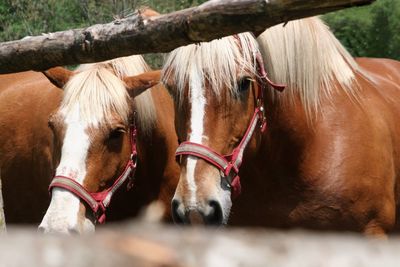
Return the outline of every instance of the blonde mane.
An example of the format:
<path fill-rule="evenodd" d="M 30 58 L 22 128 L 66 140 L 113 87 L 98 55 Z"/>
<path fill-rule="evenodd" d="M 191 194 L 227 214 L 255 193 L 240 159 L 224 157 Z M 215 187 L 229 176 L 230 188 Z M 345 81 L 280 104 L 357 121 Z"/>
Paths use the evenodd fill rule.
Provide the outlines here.
<path fill-rule="evenodd" d="M 246 76 L 246 72 L 257 76 L 254 54 L 260 51 L 263 55 L 265 67 L 272 80 L 287 85 L 284 93 L 276 93 L 272 90 L 268 90 L 276 100 L 289 100 L 300 99 L 309 118 L 318 111 L 323 96 L 331 97 L 333 90 L 344 90 L 350 96 L 357 97 L 357 85 L 355 81 L 355 72 L 362 72 L 356 62 L 319 18 L 315 17 L 290 22 L 285 25 L 280 24 L 267 30 L 255 40 L 252 34 L 245 33 L 216 40 L 206 43 L 202 43 L 179 48 L 170 53 L 163 69 L 163 81 L 167 83 L 172 81 L 177 87 L 179 99 L 182 102 L 182 92 L 188 82 L 193 71 L 197 71 L 203 79 L 203 85 L 206 80 L 217 96 L 221 95 L 221 90 L 227 87 L 231 92 L 236 93 L 237 74 Z M 340 86 L 335 87 L 336 81 Z"/>
<path fill-rule="evenodd" d="M 130 108 L 129 104 L 130 98 L 122 80 L 123 77 L 136 75 L 151 70 L 141 56 L 130 56 L 115 59 L 99 63 L 81 65 L 77 70 L 75 74 L 66 85 L 64 89 L 64 97 L 61 104 L 61 110 L 67 112 L 71 110 L 77 102 L 79 105 L 81 118 L 91 124 L 97 124 L 108 120 L 110 112 L 116 112 L 127 124 Z M 146 132 L 151 129 L 155 121 L 156 115 L 154 105 L 150 90 L 135 98 L 135 107 L 138 113 L 138 119 L 141 129 Z"/>
<path fill-rule="evenodd" d="M 163 83 L 173 82 L 177 88 L 178 102 L 182 101 L 184 87 L 190 80 L 191 76 L 195 71 L 202 79 L 202 85 L 207 81 L 217 97 L 219 97 L 225 88 L 228 88 L 232 94 L 237 94 L 237 75 L 244 76 L 256 73 L 256 64 L 253 53 L 258 49 L 257 43 L 253 36 L 249 33 L 238 34 L 235 38 L 231 36 L 209 42 L 194 44 L 178 48 L 171 52 L 164 65 L 163 72 Z"/>
<path fill-rule="evenodd" d="M 287 85 L 284 93 L 279 97 L 279 93 L 271 91 L 275 99 L 279 101 L 280 98 L 288 100 L 293 101 L 295 97 L 299 97 L 308 115 L 317 114 L 321 101 L 321 97 L 326 97 L 330 98 L 334 90 L 344 90 L 348 95 L 357 98 L 358 85 L 355 81 L 355 72 L 362 73 L 357 63 L 336 38 L 325 23 L 317 17 L 291 21 L 285 25 L 281 24 L 268 29 L 257 38 L 264 60 L 265 67 L 272 80 Z M 335 87 L 336 82 L 340 85 Z"/>

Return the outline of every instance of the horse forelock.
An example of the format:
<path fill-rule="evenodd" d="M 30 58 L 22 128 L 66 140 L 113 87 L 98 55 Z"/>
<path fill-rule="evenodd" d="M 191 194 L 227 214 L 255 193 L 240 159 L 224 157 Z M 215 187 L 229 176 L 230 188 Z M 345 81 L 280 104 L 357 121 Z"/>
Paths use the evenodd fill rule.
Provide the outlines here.
<path fill-rule="evenodd" d="M 355 74 L 357 72 L 364 76 L 366 76 L 352 57 L 335 37 L 328 27 L 317 17 L 291 21 L 285 25 L 281 24 L 268 29 L 262 34 L 257 39 L 264 58 L 265 67 L 271 78 L 276 82 L 282 83 L 287 85 L 284 94 L 281 94 L 271 91 L 273 98 L 278 101 L 287 99 L 293 101 L 296 97 L 300 99 L 309 118 L 318 111 L 320 106 L 322 97 L 331 97 L 334 90 L 344 90 L 348 96 L 352 97 L 356 100 L 358 96 L 358 85 L 356 81 Z"/>
<path fill-rule="evenodd" d="M 238 76 L 251 76 L 257 74 L 254 54 L 258 51 L 258 46 L 256 41 L 250 33 L 245 33 L 234 36 L 230 36 L 208 42 L 190 45 L 178 48 L 171 52 L 165 63 L 163 68 L 162 81 L 166 84 L 173 83 L 176 88 L 177 101 L 182 102 L 185 89 L 194 73 L 202 78 L 202 85 L 207 84 L 216 96 L 220 97 L 225 90 L 229 90 L 230 93 L 234 95 L 238 93 L 238 88 L 237 84 Z"/>
<path fill-rule="evenodd" d="M 77 104 L 79 108 L 80 119 L 89 124 L 96 126 L 111 119 L 110 114 L 115 113 L 119 115 L 124 122 L 127 122 L 130 110 L 127 91 L 122 81 L 106 68 L 100 65 L 97 65 L 92 68 L 87 69 L 77 73 L 69 80 L 64 89 L 64 96 L 59 110 L 64 114 L 71 113 Z"/>
<path fill-rule="evenodd" d="M 110 118 L 110 112 L 116 112 L 126 123 L 129 115 L 129 98 L 125 87 L 121 79 L 127 76 L 134 76 L 149 71 L 149 67 L 141 56 L 135 56 L 123 57 L 103 62 L 91 64 L 83 64 L 77 70 L 77 72 L 66 86 L 62 107 L 67 110 L 71 108 L 76 103 L 80 103 L 83 119 L 91 123 L 100 123 Z M 142 131 L 147 132 L 153 127 L 156 117 L 156 112 L 152 97 L 151 92 L 148 90 L 135 98 L 135 108 L 138 114 L 138 122 Z"/>

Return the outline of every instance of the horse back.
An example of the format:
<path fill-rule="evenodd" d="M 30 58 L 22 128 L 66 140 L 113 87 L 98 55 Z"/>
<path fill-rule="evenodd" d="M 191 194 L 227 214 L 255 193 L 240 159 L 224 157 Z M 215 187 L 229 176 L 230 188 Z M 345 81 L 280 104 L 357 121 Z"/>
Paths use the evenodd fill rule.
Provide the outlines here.
<path fill-rule="evenodd" d="M 400 61 L 395 60 L 391 59 L 379 58 L 357 58 L 356 60 L 359 65 L 366 70 L 371 74 L 375 76 L 379 76 L 382 78 L 392 82 L 400 86 Z"/>
<path fill-rule="evenodd" d="M 381 102 L 384 109 L 379 109 L 375 112 L 381 113 L 384 117 L 390 129 L 394 158 L 397 184 L 400 184 L 400 120 L 399 121 L 400 115 L 400 61 L 390 59 L 374 58 L 360 58 L 356 60 L 364 70 L 367 70 L 367 74 L 371 76 L 373 83 L 372 90 L 374 90 L 378 96 L 376 97 Z M 397 185 L 397 202 L 400 198 L 400 185 Z"/>

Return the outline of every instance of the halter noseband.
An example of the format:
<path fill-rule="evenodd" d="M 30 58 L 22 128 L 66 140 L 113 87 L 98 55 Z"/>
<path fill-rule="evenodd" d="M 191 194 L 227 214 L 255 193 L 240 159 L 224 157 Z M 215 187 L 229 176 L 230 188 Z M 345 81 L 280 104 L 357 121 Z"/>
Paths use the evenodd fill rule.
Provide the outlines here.
<path fill-rule="evenodd" d="M 261 55 L 258 51 L 255 55 L 255 57 L 257 64 L 257 68 L 259 75 L 258 79 L 259 83 L 255 110 L 249 125 L 241 141 L 237 147 L 233 149 L 232 153 L 227 155 L 223 155 L 202 144 L 186 141 L 180 144 L 176 152 L 176 156 L 180 156 L 185 155 L 200 158 L 206 161 L 219 169 L 222 177 L 226 178 L 227 183 L 232 193 L 232 198 L 236 198 L 241 192 L 241 186 L 239 174 L 239 170 L 242 163 L 243 154 L 256 129 L 258 124 L 261 132 L 264 132 L 266 128 L 266 120 L 264 106 L 264 100 L 263 91 L 265 88 L 266 82 L 268 84 L 278 91 L 283 91 L 286 85 L 276 84 L 269 79 L 265 70 L 263 60 Z"/>
<path fill-rule="evenodd" d="M 69 191 L 87 204 L 93 212 L 96 222 L 101 224 L 105 222 L 106 216 L 106 209 L 109 205 L 113 195 L 124 183 L 128 178 L 129 180 L 127 187 L 128 191 L 133 185 L 133 180 L 137 164 L 137 155 L 136 138 L 137 130 L 134 120 L 130 125 L 130 132 L 131 154 L 122 174 L 117 178 L 111 187 L 100 192 L 95 192 L 95 193 L 87 191 L 84 187 L 75 180 L 69 177 L 56 175 L 49 186 L 49 190 L 51 194 L 52 188 L 61 188 Z"/>

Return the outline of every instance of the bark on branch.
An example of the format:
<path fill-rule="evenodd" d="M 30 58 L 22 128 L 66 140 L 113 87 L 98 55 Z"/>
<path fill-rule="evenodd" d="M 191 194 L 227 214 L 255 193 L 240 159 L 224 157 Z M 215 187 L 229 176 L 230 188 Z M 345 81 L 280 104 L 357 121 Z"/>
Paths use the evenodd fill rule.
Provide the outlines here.
<path fill-rule="evenodd" d="M 7 73 L 28 70 L 44 70 L 54 66 L 96 62 L 123 56 L 156 52 L 168 52 L 180 46 L 202 41 L 206 41 L 237 33 L 248 31 L 259 32 L 274 25 L 291 20 L 316 15 L 349 7 L 369 4 L 376 0 L 237 0 L 208 1 L 200 6 L 150 18 L 146 18 L 139 13 L 131 17 L 106 24 L 100 24 L 81 29 L 76 29 L 46 34 L 42 36 L 28 37 L 21 40 L 2 43 L 0 45 L 0 73 Z"/>

